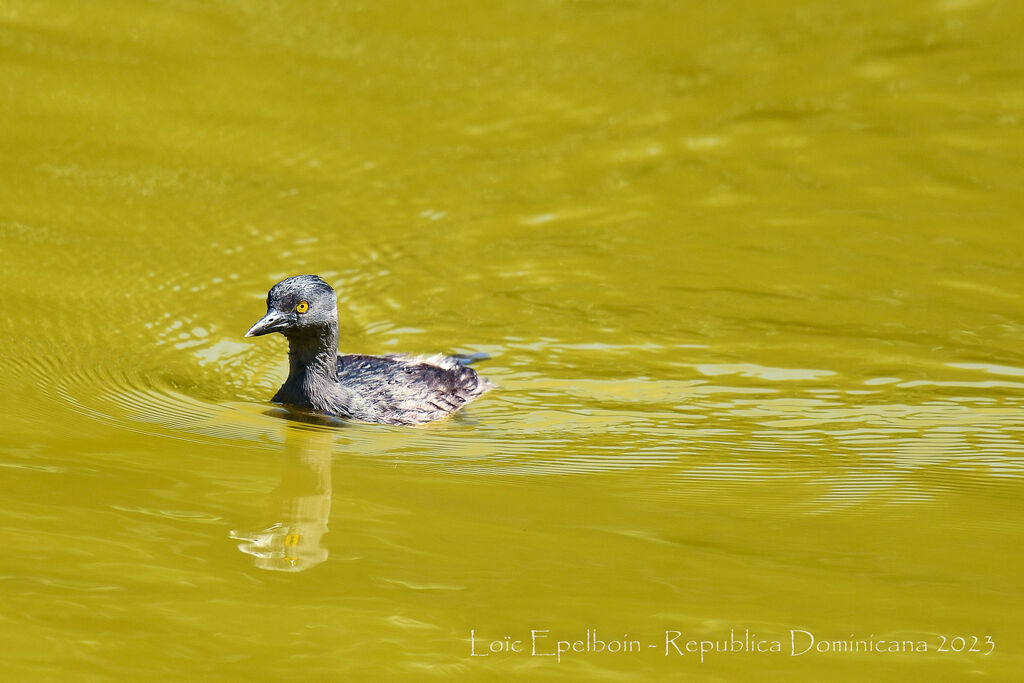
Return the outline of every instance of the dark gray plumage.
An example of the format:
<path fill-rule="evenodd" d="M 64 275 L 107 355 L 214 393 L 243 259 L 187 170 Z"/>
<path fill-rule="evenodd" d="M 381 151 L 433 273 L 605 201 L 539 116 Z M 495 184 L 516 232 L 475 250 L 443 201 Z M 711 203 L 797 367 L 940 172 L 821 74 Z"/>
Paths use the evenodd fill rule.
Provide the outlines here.
<path fill-rule="evenodd" d="M 267 296 L 267 314 L 246 333 L 246 338 L 280 331 L 289 340 L 289 377 L 272 400 L 366 422 L 404 425 L 425 423 L 446 417 L 488 390 L 490 384 L 455 358 L 441 355 L 425 358 L 402 355 L 338 355 L 338 326 L 336 296 L 333 288 L 316 275 L 290 277 L 274 285 Z"/>

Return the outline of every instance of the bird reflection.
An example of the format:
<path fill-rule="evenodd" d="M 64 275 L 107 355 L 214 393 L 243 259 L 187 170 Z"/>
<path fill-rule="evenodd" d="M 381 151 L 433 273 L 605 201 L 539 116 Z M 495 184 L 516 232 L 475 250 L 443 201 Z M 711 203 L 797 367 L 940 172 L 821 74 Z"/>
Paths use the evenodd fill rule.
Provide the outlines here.
<path fill-rule="evenodd" d="M 331 456 L 333 440 L 331 430 L 308 425 L 337 426 L 337 420 L 320 415 L 275 409 L 274 414 L 288 419 L 284 434 L 284 466 L 279 484 L 269 495 L 266 518 L 270 525 L 254 531 L 231 530 L 230 537 L 239 541 L 238 550 L 253 556 L 255 566 L 261 569 L 289 572 L 300 572 L 324 562 L 329 555 L 321 540 L 326 532 L 331 503 Z"/>

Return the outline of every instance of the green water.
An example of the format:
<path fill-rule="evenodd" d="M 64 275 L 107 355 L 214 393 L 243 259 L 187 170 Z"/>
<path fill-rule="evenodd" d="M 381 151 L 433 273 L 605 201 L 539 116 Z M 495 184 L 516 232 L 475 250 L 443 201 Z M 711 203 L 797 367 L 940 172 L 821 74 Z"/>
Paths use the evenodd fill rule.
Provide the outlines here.
<path fill-rule="evenodd" d="M 977 0 L 899 3 L 659 2 L 385 3 L 5 0 L 0 3 L 0 425 L 2 666 L 5 680 L 664 680 L 1013 680 L 1024 667 L 1024 544 L 1024 194 L 1024 64 L 1018 3 Z M 488 352 L 479 370 L 498 386 L 457 419 L 423 428 L 309 425 L 267 402 L 287 374 L 283 338 L 242 339 L 278 278 L 316 272 L 338 288 L 344 352 Z M 825 641 L 924 642 L 927 652 L 792 652 L 791 630 Z M 747 631 L 770 652 L 686 652 L 685 642 L 745 640 Z M 639 643 L 635 652 L 555 652 L 558 640 Z"/>

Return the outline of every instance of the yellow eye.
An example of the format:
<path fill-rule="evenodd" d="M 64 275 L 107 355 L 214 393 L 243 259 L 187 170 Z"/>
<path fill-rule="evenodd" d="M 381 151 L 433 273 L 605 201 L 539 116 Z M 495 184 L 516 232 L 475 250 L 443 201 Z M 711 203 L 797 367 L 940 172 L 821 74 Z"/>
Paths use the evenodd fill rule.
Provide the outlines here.
<path fill-rule="evenodd" d="M 297 304 L 296 308 L 296 312 L 302 314 L 307 312 L 309 308 L 309 304 L 305 301 L 302 301 Z"/>

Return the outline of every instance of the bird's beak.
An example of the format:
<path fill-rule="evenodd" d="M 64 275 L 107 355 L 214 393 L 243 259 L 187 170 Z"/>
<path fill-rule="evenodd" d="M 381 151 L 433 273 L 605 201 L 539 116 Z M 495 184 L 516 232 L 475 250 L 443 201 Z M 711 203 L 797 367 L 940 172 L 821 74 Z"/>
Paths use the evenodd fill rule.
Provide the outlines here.
<path fill-rule="evenodd" d="M 275 311 L 269 311 L 265 316 L 258 321 L 246 332 L 245 337 L 251 337 L 264 335 L 270 333 L 283 331 L 288 326 L 289 320 L 287 316 Z"/>

